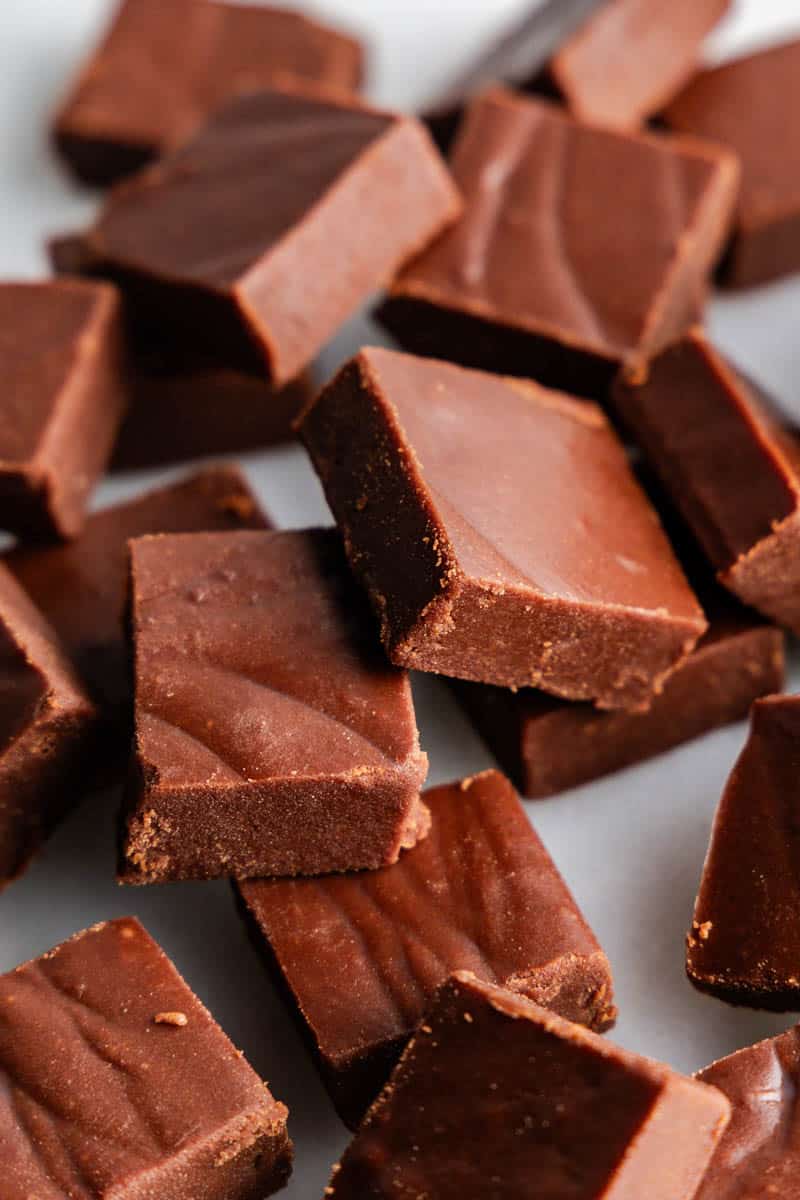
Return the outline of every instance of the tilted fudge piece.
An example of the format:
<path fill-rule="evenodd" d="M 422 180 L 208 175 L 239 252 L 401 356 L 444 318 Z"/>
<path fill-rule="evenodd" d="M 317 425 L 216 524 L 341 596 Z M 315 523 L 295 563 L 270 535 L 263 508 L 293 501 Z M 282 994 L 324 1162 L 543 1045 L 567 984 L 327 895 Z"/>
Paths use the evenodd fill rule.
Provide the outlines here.
<path fill-rule="evenodd" d="M 503 686 L 537 686 L 566 698 L 592 700 L 608 708 L 646 706 L 669 672 L 687 655 L 707 626 L 654 512 L 631 472 L 623 449 L 598 408 L 521 380 L 503 378 L 386 350 L 365 349 L 342 370 L 303 417 L 301 431 L 344 537 L 351 565 L 368 589 L 391 660 L 400 665 Z"/>
<path fill-rule="evenodd" d="M 413 119 L 375 110 L 348 98 L 295 89 L 265 91 L 238 98 L 217 113 L 191 141 L 114 191 L 87 240 L 87 251 L 101 269 L 122 283 L 135 318 L 165 327 L 222 358 L 226 366 L 252 369 L 277 387 L 291 381 L 370 293 L 387 283 L 401 266 L 458 216 L 461 200 L 425 128 Z"/>
<path fill-rule="evenodd" d="M 119 298 L 115 289 L 104 283 L 77 281 L 0 284 L 0 370 L 3 380 L 2 420 L 0 424 L 0 521 L 1 528 L 27 538 L 73 537 L 81 532 L 90 492 L 107 464 L 126 403 L 122 356 L 123 345 Z"/>
<path fill-rule="evenodd" d="M 0 1145 L 3 1149 L 3 1200 L 59 1200 L 64 1197 L 128 1200 L 248 1200 L 269 1195 L 285 1183 L 291 1168 L 291 1147 L 286 1128 L 287 1108 L 276 1100 L 197 999 L 166 956 L 135 919 L 125 918 L 94 926 L 37 959 L 0 977 Z"/>
<path fill-rule="evenodd" d="M 331 531 L 176 535 L 138 539 L 131 543 L 132 611 L 136 684 L 136 740 L 121 871 L 124 883 L 150 883 L 170 879 L 308 874 L 375 867 L 391 862 L 428 831 L 429 815 L 419 796 L 428 761 L 420 750 L 408 677 L 385 661 L 368 607 L 349 576 L 338 535 Z"/>
<path fill-rule="evenodd" d="M 710 272 L 727 237 L 738 186 L 738 166 L 733 155 L 721 148 L 656 135 L 624 134 L 578 123 L 553 104 L 494 89 L 471 104 L 453 151 L 452 170 L 466 205 L 460 221 L 400 273 L 378 315 L 406 348 L 473 366 L 540 379 L 541 383 L 602 400 L 620 364 L 645 361 L 696 319 Z"/>
<path fill-rule="evenodd" d="M 76 80 L 54 123 L 55 144 L 78 176 L 87 183 L 104 186 L 140 167 L 195 131 L 207 116 L 236 93 L 266 86 L 285 73 L 333 87 L 355 89 L 361 81 L 363 52 L 359 43 L 337 31 L 288 10 L 208 0 L 122 0 L 105 35 Z"/>
<path fill-rule="evenodd" d="M 778 1011 L 796 1010 L 800 1005 L 800 882 L 796 866 L 800 852 L 800 829 L 796 817 L 800 787 L 800 696 L 776 696 L 757 701 L 753 707 L 749 739 L 732 772 L 716 815 L 687 943 L 687 970 L 690 981 L 697 987 L 731 1003 Z"/>
<path fill-rule="evenodd" d="M 493 770 L 423 794 L 431 812 L 431 834 L 395 865 L 376 871 L 298 880 L 254 880 L 237 885 L 257 942 L 266 952 L 312 1046 L 338 1112 L 354 1129 L 383 1085 L 438 986 L 456 969 L 469 969 L 489 982 L 498 982 L 571 1019 L 601 1031 L 616 1019 L 610 965 L 507 780 Z"/>
<path fill-rule="evenodd" d="M 20 874 L 63 815 L 81 798 L 80 774 L 97 734 L 97 715 L 54 633 L 6 567 L 0 564 L 0 889 Z"/>
<path fill-rule="evenodd" d="M 336 1170 L 325 1195 L 336 1200 L 409 1200 L 426 1194 L 439 1200 L 493 1200 L 504 1195 L 524 1200 L 605 1200 L 646 1195 L 649 1200 L 691 1200 L 729 1117 L 730 1107 L 723 1094 L 647 1059 L 634 1055 L 506 990 L 481 982 L 467 972 L 458 972 L 445 984 Z"/>

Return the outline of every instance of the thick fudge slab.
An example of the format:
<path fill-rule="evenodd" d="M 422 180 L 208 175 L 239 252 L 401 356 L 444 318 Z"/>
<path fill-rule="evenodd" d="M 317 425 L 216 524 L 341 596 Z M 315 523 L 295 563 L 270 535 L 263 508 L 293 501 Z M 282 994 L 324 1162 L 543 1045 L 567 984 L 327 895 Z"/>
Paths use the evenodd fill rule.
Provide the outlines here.
<path fill-rule="evenodd" d="M 20 874 L 59 820 L 81 796 L 81 770 L 92 749 L 97 729 L 96 711 L 81 686 L 56 637 L 7 568 L 0 563 L 0 889 Z"/>
<path fill-rule="evenodd" d="M 777 696 L 757 701 L 752 709 L 750 737 L 730 777 L 716 815 L 687 943 L 687 971 L 692 984 L 729 1002 L 778 1011 L 796 1010 L 800 1005 L 800 979 L 797 966 L 800 955 L 800 888 L 797 863 L 800 859 L 800 836 L 796 817 L 800 771 L 800 696 Z"/>
<path fill-rule="evenodd" d="M 431 834 L 393 866 L 370 872 L 303 880 L 254 880 L 238 885 L 258 941 L 266 949 L 311 1042 L 334 1103 L 345 1122 L 355 1129 L 382 1086 L 437 988 L 456 969 L 468 969 L 487 981 L 500 983 L 573 1020 L 601 1030 L 614 1022 L 613 988 L 608 961 L 527 817 L 511 785 L 498 772 L 490 772 L 426 792 L 424 798 L 431 811 Z"/>
<path fill-rule="evenodd" d="M 335 1172 L 325 1195 L 339 1200 L 385 1200 L 428 1195 L 440 1200 L 468 1196 L 473 1200 L 512 1196 L 525 1200 L 600 1200 L 647 1195 L 648 1200 L 690 1200 L 729 1118 L 729 1104 L 720 1092 L 624 1050 L 506 990 L 481 982 L 467 972 L 458 972 L 444 986 Z"/>
<path fill-rule="evenodd" d="M 732 244 L 723 265 L 722 280 L 736 287 L 754 286 L 800 270 L 800 40 L 783 44 L 698 74 L 666 110 L 665 121 L 675 130 L 713 140 L 735 151 L 742 164 L 742 184 Z"/>
<path fill-rule="evenodd" d="M 406 348 L 477 367 L 534 377 L 546 384 L 601 400 L 620 364 L 647 359 L 691 324 L 701 304 L 708 274 L 725 242 L 736 196 L 739 169 L 731 153 L 701 144 L 638 134 L 621 134 L 580 124 L 546 101 L 530 100 L 496 88 L 473 101 L 453 151 L 452 170 L 466 203 L 462 219 L 399 275 L 379 316 Z"/>
<path fill-rule="evenodd" d="M 459 214 L 460 201 L 446 169 L 423 126 L 412 119 L 378 111 L 348 99 L 297 90 L 272 90 L 241 97 L 216 114 L 193 140 L 115 191 L 87 240 L 87 252 L 123 285 L 134 312 L 145 313 L 149 325 L 162 324 L 224 359 L 225 365 L 249 367 L 278 387 L 292 380 L 359 305 Z"/>
<path fill-rule="evenodd" d="M 90 492 L 105 468 L 125 406 L 120 306 L 116 290 L 105 284 L 77 281 L 38 283 L 0 283 L 0 370 L 3 380 L 2 420 L 0 424 L 0 504 L 3 529 L 27 538 L 75 537 L 83 526 Z"/>
<path fill-rule="evenodd" d="M 700 330 L 695 330 L 663 352 L 641 376 L 618 380 L 612 401 L 618 419 L 639 444 L 649 464 L 701 544 L 721 583 L 744 601 L 780 623 L 800 632 L 800 441 L 778 421 L 765 394 L 738 373 L 714 350 Z"/>
<path fill-rule="evenodd" d="M 567 698 L 592 700 L 608 708 L 645 706 L 705 630 L 705 621 L 650 504 L 632 476 L 624 452 L 599 409 L 526 381 L 497 377 L 386 350 L 365 349 L 345 367 L 305 414 L 300 429 L 345 539 L 351 566 L 366 586 L 381 622 L 384 645 L 396 664 L 502 686 L 536 686 Z"/>
<path fill-rule="evenodd" d="M 138 539 L 131 543 L 132 611 L 136 682 L 136 743 L 121 869 L 124 882 L 149 883 L 167 879 L 291 875 L 376 867 L 393 861 L 428 831 L 429 815 L 419 796 L 428 761 L 420 750 L 408 677 L 385 661 L 370 612 L 351 579 L 336 531 L 302 532 L 175 535 Z"/>
<path fill-rule="evenodd" d="M 721 1090 L 731 1102 L 732 1117 L 695 1200 L 764 1200 L 768 1198 L 792 1200 L 798 1195 L 798 1174 L 800 1170 L 800 1128 L 798 1124 L 798 1094 L 800 1090 L 800 1028 L 795 1027 L 781 1035 L 741 1050 L 715 1063 L 698 1073 L 697 1078 Z"/>
<path fill-rule="evenodd" d="M 276 1100 L 198 1000 L 157 945 L 135 919 L 125 918 L 94 926 L 36 960 L 0 977 L 0 1145 L 3 1151 L 3 1200 L 101 1200 L 200 1200 L 251 1200 L 269 1195 L 285 1183 L 291 1168 L 291 1147 L 286 1128 L 287 1108 Z"/>
<path fill-rule="evenodd" d="M 202 0 L 122 0 L 105 35 L 80 74 L 55 120 L 54 142 L 77 175 L 88 184 L 105 185 L 137 169 L 195 131 L 214 110 L 237 93 L 266 86 L 285 73 L 341 89 L 356 89 L 362 76 L 362 49 L 355 40 L 298 14 L 284 10 Z"/>
<path fill-rule="evenodd" d="M 3 560 L 33 598 L 55 630 L 105 720 L 123 740 L 129 740 L 132 691 L 129 675 L 129 654 L 124 633 L 127 586 L 127 539 L 153 533 L 263 529 L 269 524 L 239 469 L 231 467 L 215 467 L 197 472 L 179 481 L 91 515 L 80 538 L 66 545 L 13 549 Z"/>

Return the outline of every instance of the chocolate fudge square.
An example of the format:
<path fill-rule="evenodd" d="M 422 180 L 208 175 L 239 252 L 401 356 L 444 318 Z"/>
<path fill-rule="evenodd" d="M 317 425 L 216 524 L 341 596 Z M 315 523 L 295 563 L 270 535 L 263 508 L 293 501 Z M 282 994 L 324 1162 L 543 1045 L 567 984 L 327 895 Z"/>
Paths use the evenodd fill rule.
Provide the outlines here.
<path fill-rule="evenodd" d="M 461 220 L 399 274 L 379 315 L 405 348 L 476 367 L 536 378 L 545 384 L 601 400 L 622 363 L 641 363 L 690 325 L 701 305 L 708 276 L 727 238 L 738 186 L 738 165 L 727 150 L 661 136 L 615 132 L 581 124 L 550 103 L 495 89 L 477 98 L 469 108 L 452 155 L 452 171 L 466 206 Z"/>
<path fill-rule="evenodd" d="M 527 381 L 503 378 L 386 350 L 366 348 L 339 373 L 302 418 L 301 432 L 342 532 L 351 565 L 369 592 L 390 658 L 399 665 L 507 687 L 535 686 L 570 699 L 592 700 L 602 707 L 646 707 L 670 671 L 686 657 L 707 625 L 652 507 L 632 475 L 624 451 L 598 408 Z"/>
<path fill-rule="evenodd" d="M 192 140 L 114 191 L 87 240 L 87 251 L 99 268 L 122 283 L 135 318 L 202 346 L 230 367 L 245 367 L 281 386 L 293 379 L 351 314 L 460 213 L 460 198 L 425 128 L 413 119 L 371 109 L 353 99 L 288 88 L 241 96 L 216 113 Z"/>
<path fill-rule="evenodd" d="M 385 1200 L 429 1195 L 439 1200 L 551 1199 L 590 1200 L 645 1196 L 650 1200 L 690 1200 L 729 1119 L 730 1105 L 718 1090 L 677 1074 L 667 1067 L 630 1053 L 508 991 L 480 981 L 468 972 L 457 972 L 442 988 L 392 1075 L 335 1171 L 326 1195 L 334 1200 Z"/>
<path fill-rule="evenodd" d="M 244 877 L 307 874 L 377 867 L 393 861 L 428 831 L 429 815 L 419 796 L 428 761 L 420 750 L 408 677 L 385 660 L 370 612 L 350 577 L 336 531 L 297 532 L 175 535 L 138 539 L 131 543 L 132 613 L 136 684 L 136 739 L 124 843 L 123 882 L 148 883 L 181 878 Z"/>
<path fill-rule="evenodd" d="M 616 1019 L 609 963 L 507 780 L 496 771 L 491 771 L 424 793 L 432 816 L 429 836 L 392 866 L 375 871 L 311 879 L 246 881 L 237 886 L 257 942 L 270 960 L 311 1045 L 338 1112 L 355 1129 L 381 1088 L 439 985 L 456 969 L 470 969 L 481 978 L 504 985 L 570 1019 L 602 1031 Z"/>
<path fill-rule="evenodd" d="M 122 359 L 123 348 L 119 296 L 108 284 L 77 281 L 0 284 L 0 370 L 3 380 L 2 420 L 0 424 L 0 522 L 3 529 L 29 539 L 75 538 L 84 524 L 90 492 L 107 464 L 126 404 Z"/>
<path fill-rule="evenodd" d="M 104 36 L 80 73 L 53 124 L 55 145 L 81 180 L 102 187 L 139 168 L 194 132 L 213 111 L 236 94 L 268 85 L 284 73 L 334 88 L 355 89 L 362 79 L 363 49 L 354 39 L 304 16 L 287 10 L 208 0 L 122 0 Z"/>
<path fill-rule="evenodd" d="M 125 918 L 97 925 L 0 978 L 0 1145 L 3 1150 L 2 1200 L 84 1200 L 260 1200 L 284 1185 L 291 1169 L 291 1147 L 286 1128 L 287 1108 L 276 1100 L 197 999 L 166 956 L 135 919 Z"/>

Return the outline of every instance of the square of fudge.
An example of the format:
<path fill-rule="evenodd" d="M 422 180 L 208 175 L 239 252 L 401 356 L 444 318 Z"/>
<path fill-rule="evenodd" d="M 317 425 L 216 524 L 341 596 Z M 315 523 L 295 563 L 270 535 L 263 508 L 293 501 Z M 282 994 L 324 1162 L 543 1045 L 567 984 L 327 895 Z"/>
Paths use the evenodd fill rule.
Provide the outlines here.
<path fill-rule="evenodd" d="M 470 105 L 453 151 L 451 169 L 466 204 L 461 220 L 399 274 L 380 312 L 381 319 L 407 349 L 477 367 L 535 378 L 551 386 L 600 400 L 621 364 L 643 361 L 689 325 L 701 307 L 708 275 L 727 237 L 738 185 L 738 166 L 732 154 L 720 148 L 661 136 L 611 131 L 577 122 L 553 104 L 497 89 L 482 94 Z"/>
<path fill-rule="evenodd" d="M 572 1200 L 601 1200 L 615 1196 L 647 1196 L 649 1200 L 686 1200 L 693 1195 L 729 1119 L 730 1105 L 720 1092 L 621 1048 L 507 990 L 480 981 L 468 972 L 457 972 L 442 988 L 334 1173 L 326 1195 L 337 1200 L 387 1200 L 391 1197 L 477 1198 L 567 1196 Z"/>
<path fill-rule="evenodd" d="M 4 381 L 0 435 L 0 526 L 24 539 L 75 538 L 84 524 L 90 492 L 106 467 L 126 405 L 122 358 L 123 350 L 120 302 L 116 289 L 104 283 L 64 280 L 56 282 L 0 284 L 0 372 Z"/>
<path fill-rule="evenodd" d="M 54 122 L 55 145 L 81 180 L 94 185 L 106 185 L 146 164 L 194 131 L 210 113 L 237 93 L 268 85 L 284 73 L 332 87 L 355 90 L 362 76 L 362 47 L 354 39 L 298 13 L 240 3 L 231 4 L 208 0 L 121 0 L 106 32 L 80 73 Z"/>
<path fill-rule="evenodd" d="M 645 707 L 670 671 L 688 654 L 707 625 L 654 511 L 631 471 L 623 448 L 598 407 L 516 378 L 504 378 L 387 350 L 367 348 L 347 364 L 303 416 L 300 429 L 343 535 L 351 566 L 366 587 L 381 622 L 383 642 L 393 663 L 506 687 L 535 686 L 570 699 L 592 700 L 602 707 Z"/>
<path fill-rule="evenodd" d="M 97 714 L 56 636 L 12 574 L 0 562 L 0 890 L 20 874 L 63 815 L 81 798 L 81 782 L 88 786 L 97 726 Z"/>
<path fill-rule="evenodd" d="M 113 1200 L 185 1200 L 252 1200 L 269 1195 L 285 1183 L 291 1169 L 292 1148 L 286 1131 L 287 1108 L 276 1100 L 186 984 L 168 958 L 135 919 L 123 918 L 94 926 L 33 961 L 0 977 L 0 1145 L 3 1149 L 3 1200 L 67 1197 Z"/>
<path fill-rule="evenodd" d="M 411 118 L 375 110 L 349 97 L 286 87 L 241 96 L 214 114 L 193 139 L 115 190 L 85 242 L 96 267 L 122 284 L 134 314 L 150 326 L 163 327 L 226 363 L 265 374 L 276 387 L 292 380 L 350 315 L 460 213 L 460 200 L 446 168 L 423 125 Z"/>
<path fill-rule="evenodd" d="M 409 678 L 385 659 L 371 613 L 349 574 L 338 534 L 330 529 L 298 532 L 176 535 L 135 539 L 131 544 L 132 625 L 135 656 L 135 748 L 124 834 L 123 882 L 144 883 L 183 878 L 256 877 L 374 868 L 391 862 L 426 833 L 430 817 L 418 794 L 427 772 L 427 757 L 420 751 Z"/>
<path fill-rule="evenodd" d="M 481 978 L 504 985 L 574 1021 L 603 1031 L 614 1023 L 613 985 L 608 961 L 508 781 L 495 770 L 430 790 L 423 795 L 431 813 L 431 833 L 396 864 L 379 870 L 313 879 L 247 881 L 237 885 L 258 948 L 264 951 L 312 1047 L 338 1113 L 354 1129 L 383 1085 L 438 987 L 454 970 L 469 969 Z"/>

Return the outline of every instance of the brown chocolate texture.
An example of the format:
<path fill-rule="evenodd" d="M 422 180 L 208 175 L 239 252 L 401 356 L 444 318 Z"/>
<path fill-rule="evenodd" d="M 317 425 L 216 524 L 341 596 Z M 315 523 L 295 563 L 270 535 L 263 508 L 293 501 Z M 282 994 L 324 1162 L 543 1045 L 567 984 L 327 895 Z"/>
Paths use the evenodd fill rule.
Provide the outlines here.
<path fill-rule="evenodd" d="M 125 882 L 145 883 L 168 879 L 289 875 L 375 867 L 389 863 L 426 833 L 430 817 L 418 797 L 428 763 L 420 749 L 408 677 L 385 661 L 370 612 L 350 578 L 337 533 L 330 531 L 175 535 L 139 539 L 131 543 L 132 611 L 136 683 L 136 747 L 122 869 Z"/>
<path fill-rule="evenodd" d="M 337 1110 L 351 1129 L 356 1127 L 381 1088 L 437 988 L 454 970 L 469 969 L 482 979 L 503 985 L 566 1017 L 601 1031 L 610 1027 L 616 1016 L 609 963 L 547 852 L 531 826 L 511 785 L 498 772 L 490 771 L 458 783 L 429 790 L 423 797 L 431 812 L 431 833 L 393 866 L 376 871 L 303 880 L 254 880 L 238 885 L 258 942 L 268 955 L 308 1036 Z"/>
<path fill-rule="evenodd" d="M 285 1183 L 292 1163 L 285 1105 L 277 1102 L 190 990 L 165 955 L 134 919 L 125 918 L 93 927 L 32 962 L 0 977 L 0 1144 L 3 1148 L 3 1200 L 93 1200 L 113 1196 L 116 1200 L 255 1200 L 270 1194 Z M 158 1013 L 182 1013 L 185 1023 L 160 1024 Z"/>
<path fill-rule="evenodd" d="M 572 1200 L 645 1196 L 650 1200 L 674 1200 L 692 1197 L 729 1118 L 729 1104 L 720 1092 L 619 1048 L 592 1033 L 539 1008 L 526 999 L 458 972 L 443 986 L 388 1083 L 333 1174 L 327 1195 L 335 1200 L 412 1200 L 427 1194 L 439 1200 L 469 1196 L 471 1200 L 493 1200 L 507 1196 Z"/>
<path fill-rule="evenodd" d="M 725 242 L 736 197 L 739 167 L 730 152 L 693 142 L 641 134 L 623 134 L 577 123 L 552 104 L 496 89 L 482 94 L 470 106 L 452 155 L 452 171 L 466 204 L 462 218 L 398 276 L 380 312 L 381 319 L 407 349 L 477 367 L 535 378 L 548 385 L 601 400 L 620 364 L 645 360 L 682 332 L 696 317 L 710 272 Z"/>
<path fill-rule="evenodd" d="M 199 0 L 122 0 L 107 32 L 75 82 L 55 121 L 54 142 L 77 175 L 87 183 L 103 186 L 139 168 L 191 134 L 218 107 L 237 93 L 267 86 L 284 73 L 336 88 L 355 89 L 362 78 L 363 50 L 355 40 L 298 14 L 285 10 Z"/>

